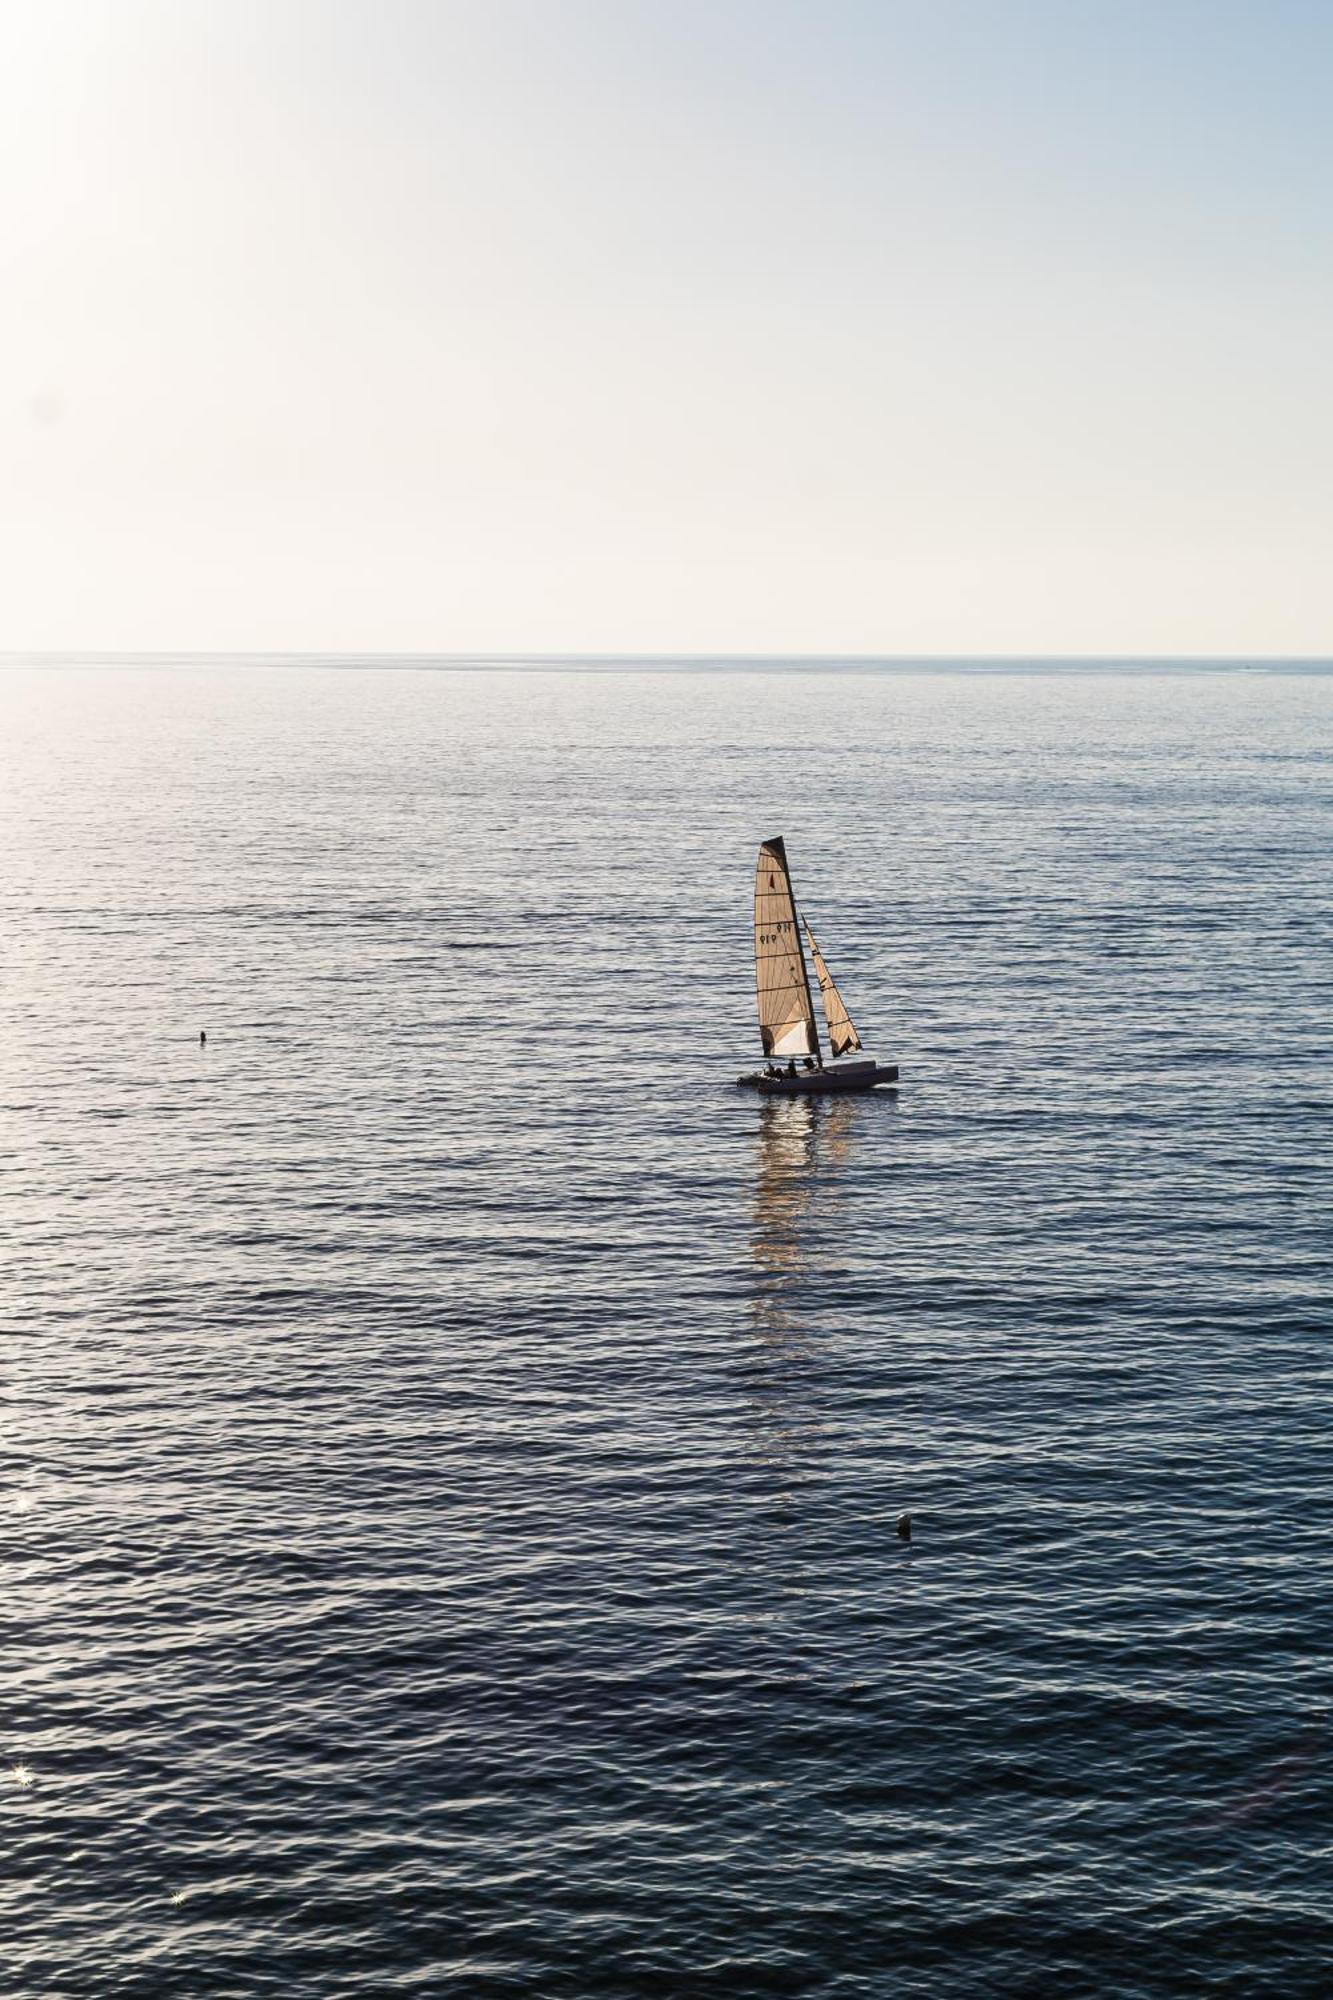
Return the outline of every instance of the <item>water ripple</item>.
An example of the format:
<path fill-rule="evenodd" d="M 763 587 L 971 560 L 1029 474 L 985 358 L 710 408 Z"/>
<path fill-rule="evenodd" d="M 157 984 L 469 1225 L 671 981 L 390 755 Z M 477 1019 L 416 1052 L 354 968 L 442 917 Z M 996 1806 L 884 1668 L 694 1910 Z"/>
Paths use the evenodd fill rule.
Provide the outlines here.
<path fill-rule="evenodd" d="M 1106 2000 L 1323 2000 L 1330 1952 L 1330 1280 L 1327 1041 L 1333 679 L 1310 674 L 327 674 L 320 671 L 0 675 L 9 939 L 3 1050 L 5 1431 L 0 1466 L 0 1766 L 8 1991 L 51 1997 L 412 1995 L 864 2000 L 1097 1993 Z M 746 900 L 754 839 L 779 829 L 851 1001 L 904 1072 L 896 1099 L 759 1105 L 731 1085 L 751 1043 Z"/>

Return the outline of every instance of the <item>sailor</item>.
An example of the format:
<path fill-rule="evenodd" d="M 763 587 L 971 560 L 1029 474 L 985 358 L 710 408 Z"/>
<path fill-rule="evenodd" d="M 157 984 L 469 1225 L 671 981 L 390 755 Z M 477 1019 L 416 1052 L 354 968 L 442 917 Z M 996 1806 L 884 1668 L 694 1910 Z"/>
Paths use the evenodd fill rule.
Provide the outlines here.
<path fill-rule="evenodd" d="M 806 1071 L 813 1071 L 815 1067 L 814 1058 L 808 1057 L 804 1060 L 803 1067 Z"/>
<path fill-rule="evenodd" d="M 797 1074 L 794 1058 L 789 1061 L 787 1068 L 787 1075 L 794 1078 Z"/>

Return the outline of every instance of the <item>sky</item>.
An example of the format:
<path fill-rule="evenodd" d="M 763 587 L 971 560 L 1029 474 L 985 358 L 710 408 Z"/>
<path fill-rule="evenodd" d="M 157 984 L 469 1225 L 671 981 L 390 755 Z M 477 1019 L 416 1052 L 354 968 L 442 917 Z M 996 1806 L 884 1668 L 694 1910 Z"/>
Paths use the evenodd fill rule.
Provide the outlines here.
<path fill-rule="evenodd" d="M 1298 0 L 0 0 L 0 651 L 1333 655 L 1333 5 Z"/>

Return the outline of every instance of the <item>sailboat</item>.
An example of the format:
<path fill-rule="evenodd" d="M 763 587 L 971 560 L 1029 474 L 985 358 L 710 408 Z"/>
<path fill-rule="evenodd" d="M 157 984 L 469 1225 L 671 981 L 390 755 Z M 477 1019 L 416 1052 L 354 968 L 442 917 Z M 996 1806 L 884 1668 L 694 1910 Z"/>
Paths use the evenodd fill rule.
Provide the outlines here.
<path fill-rule="evenodd" d="M 765 1055 L 770 1059 L 764 1070 L 741 1076 L 737 1082 L 767 1094 L 808 1094 L 867 1089 L 898 1081 L 898 1068 L 860 1055 L 862 1043 L 807 921 L 798 918 L 783 838 L 765 841 L 759 849 L 754 896 L 756 982 L 760 1031 Z M 820 990 L 831 1055 L 826 1064 L 815 1019 L 802 935 L 808 942 Z"/>

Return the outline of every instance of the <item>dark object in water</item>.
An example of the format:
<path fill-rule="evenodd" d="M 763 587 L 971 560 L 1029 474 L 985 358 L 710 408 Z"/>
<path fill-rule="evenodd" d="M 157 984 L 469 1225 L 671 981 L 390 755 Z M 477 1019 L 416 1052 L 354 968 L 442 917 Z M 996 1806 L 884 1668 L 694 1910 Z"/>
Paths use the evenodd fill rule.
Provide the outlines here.
<path fill-rule="evenodd" d="M 910 1513 L 904 1512 L 897 1519 L 897 1534 L 900 1540 L 907 1542 L 912 1541 L 912 1518 Z"/>

